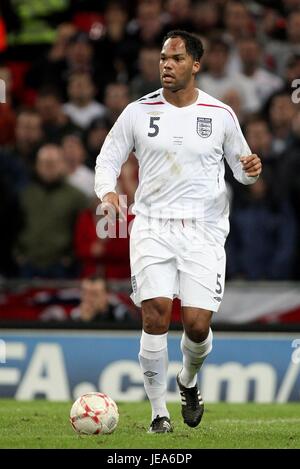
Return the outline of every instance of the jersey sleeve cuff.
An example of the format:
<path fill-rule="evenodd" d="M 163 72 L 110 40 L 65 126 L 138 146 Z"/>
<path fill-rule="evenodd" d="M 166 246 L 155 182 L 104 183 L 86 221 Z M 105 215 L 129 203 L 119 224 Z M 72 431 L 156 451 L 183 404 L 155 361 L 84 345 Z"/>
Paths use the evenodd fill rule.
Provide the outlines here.
<path fill-rule="evenodd" d="M 255 183 L 258 180 L 259 176 L 260 175 L 256 176 L 249 176 L 244 173 L 242 179 L 242 183 L 246 185 L 250 185 Z"/>

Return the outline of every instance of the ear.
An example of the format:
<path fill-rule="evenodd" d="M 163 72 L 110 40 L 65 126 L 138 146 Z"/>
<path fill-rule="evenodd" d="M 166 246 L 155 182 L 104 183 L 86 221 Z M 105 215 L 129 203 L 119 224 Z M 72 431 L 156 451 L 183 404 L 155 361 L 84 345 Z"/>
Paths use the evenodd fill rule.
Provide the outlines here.
<path fill-rule="evenodd" d="M 194 61 L 193 66 L 193 74 L 195 75 L 200 71 L 201 67 L 201 63 L 198 61 Z"/>

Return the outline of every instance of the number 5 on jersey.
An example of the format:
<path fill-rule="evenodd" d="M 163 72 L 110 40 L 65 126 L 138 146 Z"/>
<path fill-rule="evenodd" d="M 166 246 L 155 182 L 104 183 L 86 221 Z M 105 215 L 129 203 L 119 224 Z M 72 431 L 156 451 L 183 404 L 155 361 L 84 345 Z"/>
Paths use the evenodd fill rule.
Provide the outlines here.
<path fill-rule="evenodd" d="M 159 131 L 159 127 L 158 126 L 155 122 L 160 120 L 160 117 L 150 117 L 150 123 L 149 128 L 152 130 L 148 132 L 148 136 L 150 137 L 154 137 L 158 135 Z"/>

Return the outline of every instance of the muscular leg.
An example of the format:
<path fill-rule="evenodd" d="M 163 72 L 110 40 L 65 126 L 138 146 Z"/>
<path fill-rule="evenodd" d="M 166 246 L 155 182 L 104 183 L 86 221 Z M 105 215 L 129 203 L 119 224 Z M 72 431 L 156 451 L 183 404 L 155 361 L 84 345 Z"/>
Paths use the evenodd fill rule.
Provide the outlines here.
<path fill-rule="evenodd" d="M 181 342 L 181 348 L 183 355 L 183 368 L 180 374 L 180 382 L 186 387 L 192 387 L 196 385 L 197 379 L 197 373 L 201 367 L 206 357 L 210 352 L 212 348 L 212 333 L 210 329 L 210 325 L 212 316 L 212 312 L 204 309 L 192 307 L 182 307 L 181 315 L 184 328 L 184 331 Z"/>
<path fill-rule="evenodd" d="M 172 300 L 168 298 L 155 298 L 151 299 L 142 301 L 142 309 L 143 329 L 146 333 L 155 335 L 167 333 L 169 328 L 171 318 L 172 308 Z"/>
<path fill-rule="evenodd" d="M 210 311 L 198 308 L 190 307 L 183 307 L 181 312 L 184 331 L 181 342 L 181 348 L 183 355 L 183 368 L 177 377 L 177 381 L 181 396 L 181 401 L 182 405 L 181 410 L 184 422 L 191 427 L 196 427 L 201 421 L 204 410 L 204 406 L 202 398 L 197 385 L 197 373 L 202 365 L 206 357 L 212 349 L 212 333 L 210 329 L 210 323 L 212 315 Z"/>
<path fill-rule="evenodd" d="M 168 364 L 167 341 L 167 334 L 170 322 L 172 309 L 172 300 L 167 298 L 153 298 L 142 302 L 143 329 L 140 346 L 139 359 L 143 374 L 145 391 L 150 401 L 152 409 L 152 421 L 158 416 L 163 417 L 163 416 L 170 417 L 166 405 L 167 371 Z"/>
<path fill-rule="evenodd" d="M 212 312 L 201 308 L 189 307 L 186 306 L 181 308 L 181 316 L 184 329 L 190 340 L 191 340 L 197 343 L 204 341 L 208 335 L 212 316 Z"/>

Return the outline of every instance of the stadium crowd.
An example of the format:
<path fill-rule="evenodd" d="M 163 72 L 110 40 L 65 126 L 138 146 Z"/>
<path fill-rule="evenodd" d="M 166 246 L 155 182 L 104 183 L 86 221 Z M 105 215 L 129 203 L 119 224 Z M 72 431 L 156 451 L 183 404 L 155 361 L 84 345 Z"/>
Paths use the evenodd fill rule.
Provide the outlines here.
<path fill-rule="evenodd" d="M 197 33 L 204 43 L 205 53 L 198 81 L 199 88 L 231 106 L 238 117 L 251 150 L 262 158 L 264 171 L 256 185 L 240 186 L 227 171 L 228 192 L 231 203 L 231 230 L 227 243 L 227 275 L 228 279 L 283 280 L 300 279 L 300 103 L 300 95 L 295 88 L 295 79 L 300 85 L 300 0 L 251 1 L 197 0 L 76 1 L 58 0 L 51 2 L 26 1 L 26 7 L 16 0 L 2 0 L 0 8 L 0 77 L 6 84 L 6 102 L 0 103 L 0 275 L 6 278 L 82 278 L 93 275 L 103 275 L 108 279 L 126 279 L 130 278 L 128 238 L 114 238 L 100 239 L 96 234 L 98 201 L 93 190 L 95 161 L 104 140 L 112 125 L 128 103 L 160 87 L 158 65 L 162 40 L 168 30 L 183 29 Z M 138 176 L 137 164 L 133 152 L 123 168 L 119 181 L 119 192 L 127 195 L 128 207 L 132 204 Z"/>

